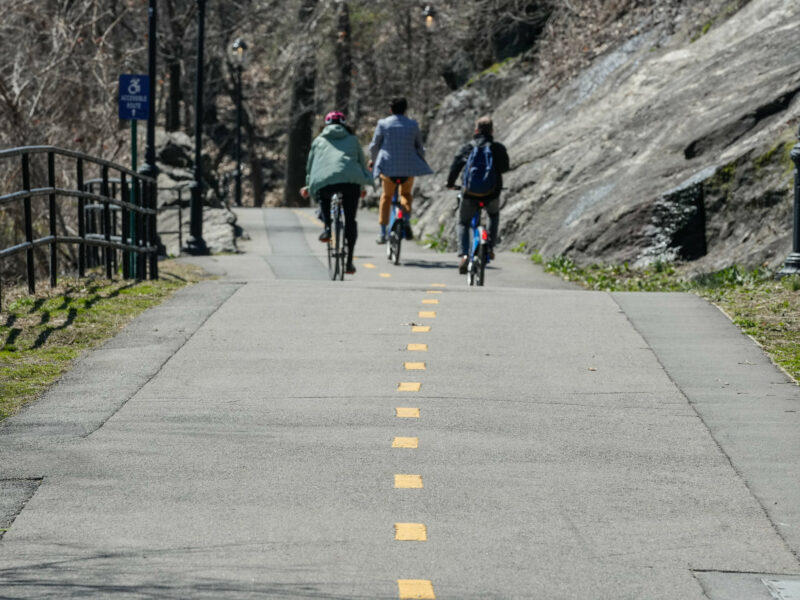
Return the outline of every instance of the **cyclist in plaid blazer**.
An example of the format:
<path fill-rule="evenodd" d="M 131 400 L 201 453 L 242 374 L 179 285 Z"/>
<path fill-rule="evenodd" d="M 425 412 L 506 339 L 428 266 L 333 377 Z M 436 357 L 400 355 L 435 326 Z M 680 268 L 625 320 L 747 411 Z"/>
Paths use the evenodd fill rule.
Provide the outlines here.
<path fill-rule="evenodd" d="M 398 97 L 391 100 L 390 107 L 392 115 L 378 122 L 369 148 L 371 157 L 369 167 L 373 172 L 373 176 L 380 177 L 382 184 L 382 191 L 379 208 L 379 222 L 381 229 L 377 241 L 380 245 L 386 242 L 386 233 L 391 207 L 391 200 L 400 179 L 400 200 L 406 225 L 407 239 L 413 239 L 409 222 L 413 201 L 412 190 L 415 177 L 434 173 L 425 160 L 421 135 L 418 122 L 405 116 L 407 102 L 405 98 Z"/>

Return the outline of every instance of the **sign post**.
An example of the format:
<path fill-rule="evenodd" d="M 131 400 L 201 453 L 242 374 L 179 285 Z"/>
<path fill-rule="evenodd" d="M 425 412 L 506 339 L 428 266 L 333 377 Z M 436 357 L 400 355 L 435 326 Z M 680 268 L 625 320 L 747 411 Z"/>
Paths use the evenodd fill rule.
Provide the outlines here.
<path fill-rule="evenodd" d="M 149 75 L 121 74 L 119 78 L 119 120 L 131 120 L 131 134 L 132 170 L 136 171 L 138 167 L 137 146 L 137 138 L 138 134 L 137 127 L 138 120 L 147 120 L 149 115 Z M 136 219 L 134 215 L 129 221 L 129 239 L 136 243 Z M 137 262 L 134 254 L 130 252 L 130 273 L 136 279 L 136 268 Z M 130 191 L 130 202 L 135 205 L 136 193 L 133 185 Z"/>

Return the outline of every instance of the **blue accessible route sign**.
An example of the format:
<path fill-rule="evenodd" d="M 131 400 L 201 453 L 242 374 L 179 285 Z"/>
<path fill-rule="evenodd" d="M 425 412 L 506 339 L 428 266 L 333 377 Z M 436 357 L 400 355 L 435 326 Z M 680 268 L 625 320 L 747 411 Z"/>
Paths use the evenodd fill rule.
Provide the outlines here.
<path fill-rule="evenodd" d="M 147 120 L 149 115 L 149 79 L 148 75 L 121 74 L 119 78 L 119 120 Z"/>

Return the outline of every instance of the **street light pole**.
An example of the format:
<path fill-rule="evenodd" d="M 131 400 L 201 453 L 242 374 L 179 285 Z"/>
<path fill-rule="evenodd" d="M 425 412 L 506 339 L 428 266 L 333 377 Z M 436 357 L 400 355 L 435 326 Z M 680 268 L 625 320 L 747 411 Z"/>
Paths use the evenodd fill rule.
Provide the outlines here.
<path fill-rule="evenodd" d="M 800 275 L 800 142 L 798 142 L 791 151 L 790 155 L 795 165 L 794 172 L 794 194 L 793 217 L 793 246 L 791 254 L 786 258 L 784 266 L 776 275 L 779 278 L 794 275 Z M 798 139 L 800 139 L 800 129 L 798 132 Z"/>
<path fill-rule="evenodd" d="M 155 156 L 155 128 L 156 98 L 157 64 L 157 0 L 149 0 L 148 19 L 148 77 L 149 81 L 148 100 L 148 113 L 145 155 L 145 162 L 140 171 L 144 175 L 155 178 L 158 172 Z"/>
<path fill-rule="evenodd" d="M 202 169 L 202 134 L 203 112 L 204 74 L 204 44 L 205 12 L 206 0 L 197 0 L 197 9 L 198 13 L 197 28 L 198 26 L 196 87 L 195 100 L 195 154 L 193 176 L 194 180 L 191 187 L 190 226 L 190 235 L 187 241 L 186 253 L 196 255 L 205 255 L 209 253 L 208 249 L 203 238 L 203 192 Z"/>
<path fill-rule="evenodd" d="M 240 37 L 233 44 L 234 57 L 237 76 L 236 84 L 237 90 L 237 136 L 236 159 L 235 202 L 236 206 L 242 206 L 242 175 L 241 160 L 242 138 L 242 107 L 243 103 L 242 90 L 242 76 L 247 45 Z"/>
<path fill-rule="evenodd" d="M 157 63 L 157 0 L 149 0 L 148 11 L 148 77 L 149 81 L 148 98 L 148 112 L 146 136 L 145 161 L 140 169 L 140 173 L 157 181 L 158 171 L 156 162 L 155 139 L 156 107 Z M 157 183 L 145 185 L 142 195 L 142 202 L 149 208 L 157 209 Z M 130 270 L 133 277 L 139 279 L 143 279 L 147 268 L 142 254 L 139 259 L 131 258 Z M 131 225 L 131 238 L 134 245 L 151 244 L 152 239 L 144 240 L 145 231 L 136 231 L 136 219 L 133 219 Z M 150 278 L 157 278 L 157 258 L 150 257 Z M 156 224 L 154 219 L 150 226 L 155 231 Z"/>

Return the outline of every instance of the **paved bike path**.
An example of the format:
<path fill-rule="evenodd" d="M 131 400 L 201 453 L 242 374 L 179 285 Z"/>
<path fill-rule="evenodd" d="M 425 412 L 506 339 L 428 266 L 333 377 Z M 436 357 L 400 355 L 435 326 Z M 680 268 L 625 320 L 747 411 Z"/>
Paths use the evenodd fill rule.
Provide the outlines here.
<path fill-rule="evenodd" d="M 503 255 L 487 273 L 487 288 L 467 288 L 455 268 L 455 259 L 406 244 L 401 267 L 387 264 L 382 248 L 374 246 L 374 216 L 362 213 L 356 276 L 330 283 L 308 257 L 323 265 L 318 225 L 308 211 L 242 211 L 241 218 L 252 237 L 244 255 L 203 259 L 222 279 L 197 285 L 141 318 L 105 348 L 89 356 L 51 393 L 0 428 L 0 489 L 27 502 L 0 541 L 0 597 L 241 598 L 772 598 L 762 579 L 796 581 L 798 567 L 798 389 L 715 309 L 693 296 L 611 294 L 583 292 L 540 272 L 519 255 Z M 302 258 L 303 280 L 286 280 L 277 245 Z M 395 475 L 418 475 L 422 488 L 396 488 Z M 280 223 L 282 242 L 265 224 Z"/>

